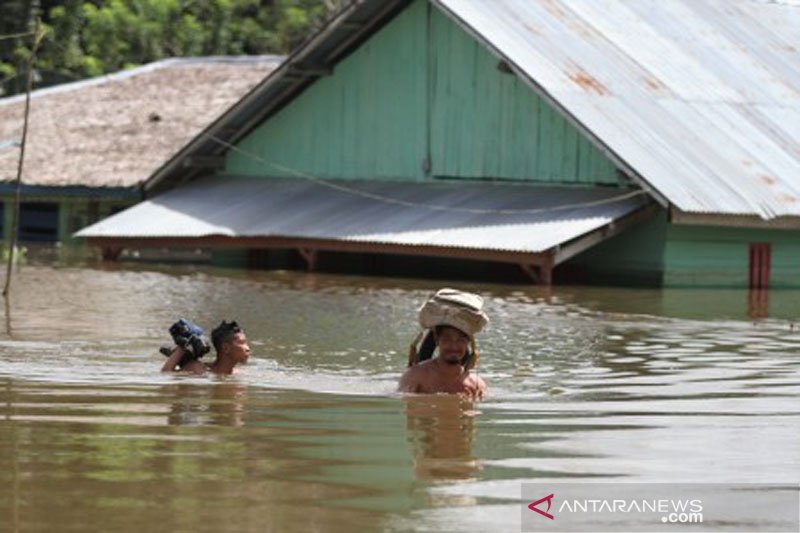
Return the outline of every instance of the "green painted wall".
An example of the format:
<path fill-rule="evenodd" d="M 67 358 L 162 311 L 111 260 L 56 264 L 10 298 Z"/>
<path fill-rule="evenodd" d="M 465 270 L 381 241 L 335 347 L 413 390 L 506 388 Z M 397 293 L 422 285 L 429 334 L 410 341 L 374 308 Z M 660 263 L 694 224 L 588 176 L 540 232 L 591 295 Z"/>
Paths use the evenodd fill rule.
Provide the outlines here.
<path fill-rule="evenodd" d="M 305 173 L 324 178 L 422 180 L 430 176 L 454 178 L 495 178 L 547 182 L 617 184 L 616 167 L 573 127 L 515 76 L 499 71 L 497 59 L 443 14 L 424 0 L 417 0 L 335 67 L 333 75 L 320 79 L 243 139 L 237 146 L 252 156 L 230 150 L 223 173 L 228 175 L 289 176 Z"/>
<path fill-rule="evenodd" d="M 424 2 L 415 2 L 348 57 L 337 64 L 333 75 L 319 80 L 239 143 L 240 148 L 265 160 L 320 177 L 379 179 L 423 179 L 422 163 L 427 154 L 425 129 L 426 103 L 426 6 Z M 264 176 L 293 176 L 292 172 L 265 164 L 236 152 L 229 152 L 224 171 L 229 174 Z"/>
<path fill-rule="evenodd" d="M 467 178 L 484 177 L 563 183 L 618 183 L 616 167 L 585 137 L 515 75 L 498 70 L 498 59 L 439 10 L 431 9 L 431 41 L 429 71 L 431 82 L 431 157 L 434 176 Z"/>
<path fill-rule="evenodd" d="M 736 287 L 744 288 L 748 286 L 750 244 L 763 242 L 771 244 L 772 261 L 771 268 L 771 287 L 776 288 L 800 287 L 800 232 L 789 230 L 772 230 L 699 226 L 669 225 L 665 250 L 665 286 Z"/>
<path fill-rule="evenodd" d="M 666 212 L 660 211 L 648 220 L 623 232 L 618 235 L 591 248 L 556 267 L 556 277 L 561 269 L 577 282 L 589 284 L 607 284 L 629 286 L 660 286 L 663 280 L 664 270 L 664 257 L 665 241 L 668 227 Z"/>
<path fill-rule="evenodd" d="M 569 278 L 582 283 L 676 287 L 747 288 L 749 281 L 749 249 L 751 243 L 771 243 L 771 288 L 800 288 L 800 235 L 799 231 L 677 225 L 669 224 L 663 211 L 652 219 L 590 249 L 556 268 L 556 276 L 561 269 Z"/>

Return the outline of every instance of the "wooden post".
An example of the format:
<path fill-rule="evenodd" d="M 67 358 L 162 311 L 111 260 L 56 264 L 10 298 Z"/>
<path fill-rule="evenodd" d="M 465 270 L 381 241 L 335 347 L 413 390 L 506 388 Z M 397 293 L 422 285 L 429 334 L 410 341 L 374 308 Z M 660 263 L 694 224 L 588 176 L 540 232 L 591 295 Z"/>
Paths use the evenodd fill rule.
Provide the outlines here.
<path fill-rule="evenodd" d="M 543 259 L 541 263 L 537 265 L 533 265 L 525 263 L 520 263 L 518 264 L 522 271 L 531 279 L 534 284 L 548 285 L 548 286 L 552 284 L 552 273 L 554 266 L 553 256 L 548 256 Z"/>
<path fill-rule="evenodd" d="M 551 259 L 542 263 L 539 267 L 540 280 L 543 285 L 552 285 L 552 274 L 554 266 Z"/>
<path fill-rule="evenodd" d="M 307 269 L 309 272 L 313 272 L 316 266 L 317 250 L 305 248 L 298 248 L 298 252 L 300 256 L 304 259 L 307 265 Z"/>
<path fill-rule="evenodd" d="M 118 247 L 103 247 L 101 251 L 103 261 L 117 261 L 120 255 L 124 248 Z"/>
<path fill-rule="evenodd" d="M 522 263 L 518 265 L 522 271 L 529 277 L 534 284 L 538 284 L 540 281 L 539 274 L 535 268 L 531 265 Z"/>

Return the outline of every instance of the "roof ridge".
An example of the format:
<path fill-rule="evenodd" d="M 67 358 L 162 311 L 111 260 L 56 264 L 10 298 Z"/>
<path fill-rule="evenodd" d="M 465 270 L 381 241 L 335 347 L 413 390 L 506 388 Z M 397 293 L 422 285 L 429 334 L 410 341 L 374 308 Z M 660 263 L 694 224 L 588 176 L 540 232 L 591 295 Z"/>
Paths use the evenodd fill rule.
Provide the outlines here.
<path fill-rule="evenodd" d="M 251 56 L 210 56 L 176 57 L 162 59 L 142 65 L 90 78 L 60 84 L 31 91 L 31 99 L 73 91 L 126 79 L 157 70 L 167 68 L 198 65 L 226 64 L 253 65 L 278 65 L 284 60 L 284 56 L 276 55 L 255 55 Z M 0 106 L 11 105 L 25 100 L 25 93 L 0 98 Z"/>

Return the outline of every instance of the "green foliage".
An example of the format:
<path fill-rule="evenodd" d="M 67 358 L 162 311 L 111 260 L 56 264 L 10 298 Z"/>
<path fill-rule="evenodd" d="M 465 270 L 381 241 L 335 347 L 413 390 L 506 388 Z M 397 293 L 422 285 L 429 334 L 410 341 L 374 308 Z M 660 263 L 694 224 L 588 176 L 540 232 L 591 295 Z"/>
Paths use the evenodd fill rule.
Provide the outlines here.
<path fill-rule="evenodd" d="M 19 261 L 23 262 L 26 260 L 28 253 L 27 247 L 23 246 L 18 246 L 14 255 L 14 261 Z M 11 253 L 11 247 L 4 243 L 5 244 L 0 245 L 0 260 L 5 264 L 8 260 Z"/>
<path fill-rule="evenodd" d="M 349 0 L 64 0 L 58 1 L 30 0 L 0 0 L 3 15 L 0 19 L 0 36 L 28 31 L 36 16 L 40 15 L 47 33 L 37 57 L 38 86 L 99 75 L 168 57 L 222 55 L 287 54 L 333 11 L 342 7 Z M 0 40 L 0 95 L 23 91 L 22 75 L 24 62 L 30 52 L 31 37 Z"/>

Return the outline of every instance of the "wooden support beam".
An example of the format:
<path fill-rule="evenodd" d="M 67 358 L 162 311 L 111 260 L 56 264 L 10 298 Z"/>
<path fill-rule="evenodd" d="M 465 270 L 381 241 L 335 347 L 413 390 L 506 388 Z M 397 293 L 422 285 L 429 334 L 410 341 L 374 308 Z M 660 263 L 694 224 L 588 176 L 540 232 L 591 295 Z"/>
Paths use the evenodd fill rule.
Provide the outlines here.
<path fill-rule="evenodd" d="M 612 222 L 596 230 L 562 245 L 553 248 L 554 253 L 554 265 L 560 264 L 580 253 L 608 239 L 617 235 L 625 230 L 649 219 L 661 210 L 656 204 L 649 204 L 622 218 Z"/>
<path fill-rule="evenodd" d="M 427 245 L 410 245 L 326 239 L 284 237 L 231 237 L 218 235 L 199 237 L 162 237 L 140 238 L 104 237 L 87 237 L 88 246 L 130 248 L 163 248 L 167 247 L 214 248 L 294 249 L 312 249 L 316 251 L 350 252 L 363 253 L 382 253 L 404 255 L 478 260 L 517 264 L 539 265 L 547 261 L 552 261 L 552 252 L 537 253 L 435 246 Z"/>
<path fill-rule="evenodd" d="M 546 285 L 548 286 L 552 284 L 552 274 L 554 267 L 554 260 L 552 256 L 544 257 L 541 262 L 535 265 L 526 263 L 519 263 L 519 266 L 524 273 L 531 279 L 534 284 Z"/>
<path fill-rule="evenodd" d="M 333 67 L 321 65 L 308 66 L 302 65 L 290 65 L 287 75 L 293 77 L 319 77 L 328 76 L 333 73 Z"/>
<path fill-rule="evenodd" d="M 215 169 L 224 167 L 225 161 L 225 157 L 220 155 L 192 155 L 183 160 L 183 166 L 187 168 Z"/>
<path fill-rule="evenodd" d="M 552 277 L 554 266 L 553 261 L 551 256 L 550 260 L 544 263 L 539 266 L 539 272 L 541 284 L 549 286 L 552 285 Z"/>
<path fill-rule="evenodd" d="M 538 284 L 540 281 L 538 270 L 532 265 L 528 264 L 520 263 L 519 266 L 522 271 L 529 277 L 534 284 Z"/>
<path fill-rule="evenodd" d="M 105 261 L 117 261 L 119 257 L 123 250 L 123 248 L 119 247 L 112 247 L 104 247 L 101 249 L 102 259 Z"/>
<path fill-rule="evenodd" d="M 306 262 L 307 270 L 312 273 L 316 268 L 317 250 L 313 249 L 305 248 L 298 248 L 297 250 L 299 254 L 304 260 Z"/>

